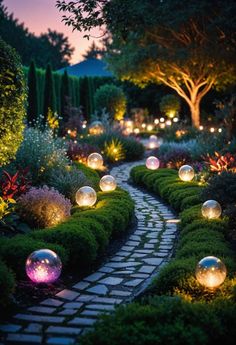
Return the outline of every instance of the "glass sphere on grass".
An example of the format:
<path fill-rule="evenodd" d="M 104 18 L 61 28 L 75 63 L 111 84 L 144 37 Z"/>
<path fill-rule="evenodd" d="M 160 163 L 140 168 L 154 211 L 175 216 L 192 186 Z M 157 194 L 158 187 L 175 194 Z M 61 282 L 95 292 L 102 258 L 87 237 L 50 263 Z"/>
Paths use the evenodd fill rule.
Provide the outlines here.
<path fill-rule="evenodd" d="M 201 210 L 203 217 L 210 219 L 215 219 L 220 217 L 222 212 L 222 209 L 220 204 L 215 200 L 207 200 L 207 201 L 203 203 Z"/>
<path fill-rule="evenodd" d="M 99 184 L 100 188 L 103 192 L 112 191 L 114 191 L 116 188 L 117 184 L 114 177 L 110 175 L 106 175 L 102 177 Z"/>
<path fill-rule="evenodd" d="M 97 200 L 97 196 L 96 192 L 92 187 L 88 186 L 82 186 L 76 193 L 76 200 L 77 204 L 81 207 L 91 207 L 95 204 Z"/>
<path fill-rule="evenodd" d="M 192 180 L 193 179 L 195 175 L 194 170 L 190 165 L 184 165 L 182 166 L 181 166 L 178 172 L 179 178 L 183 181 L 187 182 Z"/>
<path fill-rule="evenodd" d="M 151 156 L 147 158 L 146 163 L 146 167 L 151 170 L 155 170 L 159 168 L 160 164 L 160 162 L 158 158 L 154 156 Z"/>
<path fill-rule="evenodd" d="M 198 262 L 195 273 L 197 281 L 202 285 L 210 289 L 214 289 L 221 285 L 224 281 L 226 277 L 227 272 L 226 268 L 224 264 L 219 258 L 212 256 L 207 256 Z"/>
<path fill-rule="evenodd" d="M 52 283 L 56 281 L 59 277 L 61 273 L 62 268 L 62 264 L 60 258 L 56 253 L 51 250 L 47 249 L 41 249 L 31 253 L 28 257 L 26 261 L 26 274 L 33 282 L 38 283 Z"/>
<path fill-rule="evenodd" d="M 103 157 L 98 153 L 93 153 L 89 155 L 87 160 L 87 164 L 90 168 L 95 169 L 101 169 L 103 166 Z"/>

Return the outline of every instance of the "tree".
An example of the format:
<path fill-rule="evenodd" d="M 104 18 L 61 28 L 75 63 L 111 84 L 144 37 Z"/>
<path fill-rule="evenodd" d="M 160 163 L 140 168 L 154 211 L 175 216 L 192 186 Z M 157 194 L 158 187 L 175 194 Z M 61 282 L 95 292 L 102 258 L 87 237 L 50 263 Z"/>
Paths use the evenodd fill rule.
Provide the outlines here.
<path fill-rule="evenodd" d="M 62 77 L 61 84 L 61 115 L 63 119 L 63 121 L 68 121 L 66 109 L 68 107 L 69 95 L 70 95 L 69 88 L 69 80 L 67 71 L 65 70 Z"/>
<path fill-rule="evenodd" d="M 0 38 L 0 166 L 7 164 L 10 160 L 14 158 L 15 154 L 23 139 L 24 121 L 25 114 L 26 92 L 25 81 L 19 56 L 16 54 L 15 50 L 8 45 Z"/>
<path fill-rule="evenodd" d="M 52 73 L 51 65 L 49 63 L 47 66 L 45 77 L 44 96 L 44 102 L 43 113 L 44 119 L 43 121 L 45 125 L 47 121 L 48 112 L 50 111 L 54 112 L 56 110 L 55 107 L 55 94 L 53 78 Z"/>
<path fill-rule="evenodd" d="M 28 100 L 27 117 L 27 123 L 33 125 L 38 116 L 38 92 L 36 74 L 36 70 L 34 61 L 32 61 L 30 65 L 29 71 L 28 74 Z"/>
<path fill-rule="evenodd" d="M 104 51 L 104 50 L 100 48 L 96 45 L 94 41 L 92 43 L 83 55 L 82 55 L 85 60 L 87 59 L 91 59 L 92 58 L 97 59 L 101 58 L 102 55 L 103 57 Z"/>
<path fill-rule="evenodd" d="M 160 111 L 166 115 L 167 116 L 171 118 L 175 117 L 179 112 L 180 110 L 180 101 L 178 97 L 170 94 L 171 95 L 166 95 L 163 97 L 162 98 L 160 104 Z"/>
<path fill-rule="evenodd" d="M 105 108 L 106 110 L 114 120 L 118 120 L 118 121 L 122 120 L 126 111 L 126 98 L 124 93 L 122 89 L 119 87 L 113 84 L 104 84 L 104 85 L 97 89 L 97 90 L 94 97 L 95 101 L 95 109 L 99 111 L 101 111 Z"/>
<path fill-rule="evenodd" d="M 138 85 L 145 85 L 151 82 L 165 84 L 177 92 L 188 104 L 191 114 L 192 122 L 195 127 L 199 127 L 200 121 L 200 104 L 203 97 L 214 87 L 219 89 L 235 81 L 235 29 L 236 24 L 231 14 L 236 12 L 236 1 L 230 0 L 225 3 L 219 0 L 200 0 L 196 2 L 187 0 L 182 0 L 181 3 L 177 0 L 154 1 L 150 0 L 145 1 L 135 0 L 126 1 L 116 0 L 111 1 L 93 0 L 72 1 L 68 2 L 58 0 L 57 5 L 59 9 L 68 13 L 63 19 L 68 25 L 72 25 L 76 29 L 89 30 L 93 27 L 106 25 L 112 36 L 112 42 L 109 48 L 109 64 L 118 77 L 124 80 L 129 80 Z M 82 15 L 84 10 L 88 16 Z"/>

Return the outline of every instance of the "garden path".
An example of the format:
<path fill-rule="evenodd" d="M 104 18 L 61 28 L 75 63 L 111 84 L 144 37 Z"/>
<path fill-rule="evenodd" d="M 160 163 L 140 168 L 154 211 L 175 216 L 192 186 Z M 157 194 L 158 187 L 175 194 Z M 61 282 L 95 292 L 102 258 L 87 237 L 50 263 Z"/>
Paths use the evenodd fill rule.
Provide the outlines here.
<path fill-rule="evenodd" d="M 57 293 L 54 297 L 42 301 L 39 305 L 33 306 L 14 316 L 14 321 L 9 324 L 0 326 L 0 330 L 4 332 L 4 344 L 39 344 L 62 345 L 78 344 L 78 337 L 91 328 L 99 315 L 105 312 L 112 312 L 117 305 L 127 303 L 143 291 L 157 274 L 162 266 L 170 259 L 177 231 L 177 221 L 171 210 L 158 199 L 128 183 L 130 169 L 141 162 L 126 163 L 112 169 L 111 174 L 116 178 L 118 185 L 128 191 L 135 202 L 135 212 L 138 222 L 134 232 L 116 254 L 105 262 L 98 270 L 72 286 Z"/>

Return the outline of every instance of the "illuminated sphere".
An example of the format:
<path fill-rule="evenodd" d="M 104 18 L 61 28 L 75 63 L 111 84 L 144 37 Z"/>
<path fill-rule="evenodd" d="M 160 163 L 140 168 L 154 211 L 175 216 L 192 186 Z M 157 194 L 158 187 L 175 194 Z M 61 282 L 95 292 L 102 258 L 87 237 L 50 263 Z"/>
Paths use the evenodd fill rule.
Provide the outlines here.
<path fill-rule="evenodd" d="M 147 158 L 146 163 L 146 167 L 151 170 L 155 170 L 159 168 L 160 164 L 160 163 L 159 159 L 154 156 L 151 156 Z"/>
<path fill-rule="evenodd" d="M 96 191 L 91 187 L 89 186 L 82 186 L 76 193 L 76 200 L 77 204 L 81 207 L 90 207 L 94 205 L 96 203 L 97 199 Z"/>
<path fill-rule="evenodd" d="M 157 139 L 158 139 L 156 135 L 151 135 L 149 138 L 149 140 L 153 141 L 157 141 Z"/>
<path fill-rule="evenodd" d="M 61 273 L 62 268 L 62 264 L 60 258 L 56 253 L 51 250 L 47 249 L 41 249 L 31 253 L 28 257 L 26 261 L 26 274 L 33 282 L 38 283 L 52 283 L 58 279 Z"/>
<path fill-rule="evenodd" d="M 218 218 L 221 216 L 222 210 L 221 206 L 220 205 L 217 201 L 213 200 L 207 200 L 207 201 L 203 203 L 201 210 L 203 217 L 210 219 Z"/>
<path fill-rule="evenodd" d="M 197 281 L 202 285 L 210 289 L 212 289 L 216 288 L 221 285 L 224 281 L 226 277 L 227 272 L 226 268 L 224 264 L 219 258 L 212 256 L 208 256 L 204 258 L 197 264 L 197 265 L 195 273 Z"/>
<path fill-rule="evenodd" d="M 116 188 L 117 184 L 114 177 L 110 175 L 106 175 L 102 177 L 99 184 L 100 188 L 103 192 L 112 191 L 114 191 Z"/>
<path fill-rule="evenodd" d="M 195 175 L 194 170 L 191 166 L 187 165 L 182 165 L 184 166 L 181 166 L 178 173 L 179 177 L 182 181 L 191 181 L 194 177 Z"/>
<path fill-rule="evenodd" d="M 103 134 L 105 130 L 104 131 L 104 127 L 102 123 L 103 122 L 97 121 L 95 121 L 91 123 L 89 127 L 89 134 L 94 135 L 99 135 Z"/>
<path fill-rule="evenodd" d="M 103 165 L 103 157 L 98 153 L 93 153 L 89 155 L 87 161 L 88 166 L 93 169 L 101 169 Z"/>

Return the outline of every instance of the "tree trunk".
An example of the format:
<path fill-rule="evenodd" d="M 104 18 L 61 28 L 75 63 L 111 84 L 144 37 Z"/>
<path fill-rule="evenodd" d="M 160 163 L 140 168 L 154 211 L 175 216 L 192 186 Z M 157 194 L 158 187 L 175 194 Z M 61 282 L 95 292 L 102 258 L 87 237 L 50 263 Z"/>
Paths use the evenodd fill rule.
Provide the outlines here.
<path fill-rule="evenodd" d="M 200 124 L 200 102 L 196 101 L 193 104 L 193 101 L 190 105 L 189 103 L 191 114 L 192 125 L 196 128 L 199 128 Z"/>

